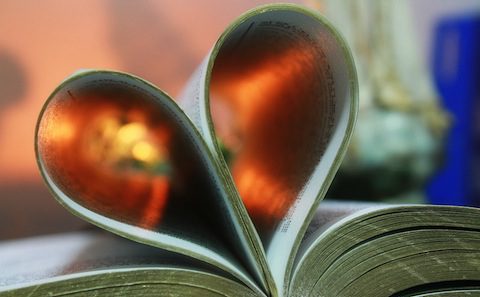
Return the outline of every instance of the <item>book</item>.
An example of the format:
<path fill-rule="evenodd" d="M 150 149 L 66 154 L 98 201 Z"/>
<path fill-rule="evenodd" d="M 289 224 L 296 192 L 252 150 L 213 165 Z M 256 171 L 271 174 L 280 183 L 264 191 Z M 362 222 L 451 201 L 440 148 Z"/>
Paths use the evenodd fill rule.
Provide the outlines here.
<path fill-rule="evenodd" d="M 475 296 L 480 295 L 479 276 L 479 239 L 478 209 L 462 207 L 417 205 L 400 206 L 328 201 L 321 204 L 311 221 L 295 258 L 294 271 L 287 291 L 278 294 L 285 296 Z M 96 230 L 8 241 L 0 244 L 0 296 L 219 296 L 265 296 L 270 293 L 250 289 L 245 283 L 216 266 L 197 259 L 129 240 Z"/>
<path fill-rule="evenodd" d="M 130 74 L 107 70 L 83 70 L 66 79 L 52 93 L 41 110 L 35 133 L 35 150 L 40 171 L 53 196 L 72 213 L 110 232 L 88 231 L 0 243 L 0 296 L 356 296 L 431 296 L 480 293 L 480 262 L 479 209 L 463 207 L 409 205 L 393 206 L 364 204 L 320 203 L 340 164 L 352 133 L 357 111 L 358 86 L 353 59 L 345 42 L 332 25 L 320 15 L 300 6 L 289 4 L 273 4 L 253 9 L 241 16 L 226 29 L 188 83 L 178 102 L 149 82 Z"/>

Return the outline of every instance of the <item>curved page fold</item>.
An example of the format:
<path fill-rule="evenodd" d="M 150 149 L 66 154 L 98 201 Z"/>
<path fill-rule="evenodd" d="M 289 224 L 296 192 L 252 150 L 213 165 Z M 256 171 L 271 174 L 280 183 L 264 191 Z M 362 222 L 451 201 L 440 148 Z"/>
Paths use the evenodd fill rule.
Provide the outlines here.
<path fill-rule="evenodd" d="M 358 96 L 358 85 L 353 59 L 344 40 L 328 21 L 314 12 L 294 5 L 278 4 L 264 6 L 246 13 L 230 26 L 219 39 L 208 56 L 192 77 L 181 99 L 180 103 L 199 130 L 213 154 L 218 158 L 223 175 L 230 187 L 233 203 L 241 218 L 252 245 L 262 260 L 265 256 L 268 261 L 262 261 L 262 266 L 271 271 L 276 288 L 280 292 L 286 292 L 296 251 L 306 228 L 340 164 L 350 138 L 356 117 Z M 258 247 L 258 238 L 262 245 Z"/>

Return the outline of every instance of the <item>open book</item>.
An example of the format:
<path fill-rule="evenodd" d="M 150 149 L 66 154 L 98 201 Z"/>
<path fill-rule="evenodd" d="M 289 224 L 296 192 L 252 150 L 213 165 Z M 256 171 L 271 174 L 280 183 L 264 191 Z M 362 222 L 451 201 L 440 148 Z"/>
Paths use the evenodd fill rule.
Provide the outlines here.
<path fill-rule="evenodd" d="M 37 126 L 35 147 L 39 168 L 46 183 L 59 202 L 76 215 L 121 237 L 95 232 L 85 232 L 0 244 L 0 296 L 219 296 L 396 296 L 480 291 L 480 211 L 472 208 L 421 206 L 378 206 L 323 203 L 318 207 L 339 165 L 351 135 L 357 111 L 357 83 L 354 64 L 347 46 L 334 28 L 321 16 L 295 5 L 278 4 L 260 7 L 244 14 L 226 29 L 191 79 L 178 103 L 148 82 L 129 74 L 100 70 L 82 71 L 66 79 L 50 96 L 42 109 Z"/>

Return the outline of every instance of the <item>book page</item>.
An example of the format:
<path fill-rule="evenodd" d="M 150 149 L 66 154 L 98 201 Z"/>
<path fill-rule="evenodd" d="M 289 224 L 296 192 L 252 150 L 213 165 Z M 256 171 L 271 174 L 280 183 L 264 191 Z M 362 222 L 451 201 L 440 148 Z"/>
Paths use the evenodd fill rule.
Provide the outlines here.
<path fill-rule="evenodd" d="M 147 82 L 129 74 L 103 70 L 91 70 L 78 73 L 63 82 L 50 96 L 41 112 L 36 132 L 36 150 L 39 167 L 44 179 L 59 202 L 75 214 L 101 227 L 133 240 L 197 258 L 219 267 L 234 274 L 254 287 L 255 274 L 244 260 L 251 251 L 237 234 L 237 217 L 228 214 L 230 206 L 225 185 L 208 149 L 192 123 L 169 96 Z"/>
<path fill-rule="evenodd" d="M 475 208 L 429 205 L 391 205 L 366 203 L 350 207 L 345 205 L 346 211 L 340 210 L 337 206 L 326 213 L 336 213 L 341 216 L 320 226 L 300 248 L 305 251 L 297 258 L 289 292 L 289 296 L 329 296 L 333 295 L 392 296 L 416 295 L 428 291 L 445 291 L 466 286 L 478 287 L 479 272 L 478 259 L 480 252 L 480 228 L 478 217 L 480 210 Z"/>
<path fill-rule="evenodd" d="M 191 258 L 133 242 L 105 232 L 85 231 L 79 232 L 8 241 L 0 244 L 0 296 L 82 296 L 170 296 L 173 292 L 181 296 L 209 296 L 214 292 L 221 292 L 227 296 L 267 296 L 259 291 L 253 291 L 233 277 L 213 266 Z"/>
<path fill-rule="evenodd" d="M 290 114 L 296 110 L 291 108 L 284 124 L 289 127 L 289 118 L 296 116 L 303 120 L 304 125 L 290 131 L 288 137 L 294 141 L 290 143 L 290 149 L 284 158 L 278 158 L 277 163 L 291 162 L 291 166 L 284 175 L 291 195 L 284 206 L 283 215 L 279 216 L 271 234 L 271 238 L 267 245 L 267 258 L 280 291 L 286 291 L 285 282 L 289 277 L 296 251 L 308 223 L 319 202 L 325 193 L 339 165 L 352 131 L 352 127 L 356 114 L 356 77 L 351 58 L 333 29 L 313 18 L 307 18 L 292 14 L 289 18 L 285 18 L 287 32 L 299 31 L 295 44 L 299 47 L 303 44 L 312 51 L 316 71 L 307 76 L 303 76 L 303 81 L 310 81 L 315 87 L 304 94 L 297 94 L 296 100 L 300 100 L 302 95 L 317 103 L 313 105 L 305 104 L 298 111 L 297 115 Z M 307 115 L 311 110 L 316 110 L 316 115 Z M 285 104 L 287 110 L 290 104 Z"/>
<path fill-rule="evenodd" d="M 232 218 L 231 221 L 230 232 L 224 232 L 224 235 L 237 243 L 233 248 L 241 255 L 242 260 L 247 266 L 255 278 L 264 286 L 268 286 L 267 284 L 269 277 L 263 274 L 266 267 L 266 263 L 262 264 L 262 259 L 264 263 L 265 254 L 259 245 L 259 240 L 256 236 L 253 226 L 249 218 L 243 209 L 238 197 L 235 197 L 235 190 L 231 188 L 232 184 L 228 171 L 222 159 L 222 155 L 217 154 L 216 147 L 216 142 L 213 140 L 211 128 L 211 121 L 207 108 L 208 104 L 206 95 L 209 89 L 208 82 L 208 77 L 211 70 L 209 65 L 213 60 L 211 51 L 192 75 L 179 98 L 179 104 L 189 117 L 202 136 L 204 140 L 217 162 L 218 169 L 222 172 L 221 176 L 215 180 L 218 184 L 217 187 L 222 188 L 226 188 L 228 192 L 223 203 L 225 205 L 223 214 Z M 223 33 L 228 36 L 230 32 Z"/>
<path fill-rule="evenodd" d="M 227 276 L 214 267 L 188 257 L 133 242 L 108 233 L 100 232 L 86 231 L 46 236 L 2 242 L 0 246 L 0 288 L 7 286 L 18 285 L 65 275 L 97 270 L 113 269 L 124 267 L 157 267 L 184 268 L 214 272 L 220 275 Z"/>
<path fill-rule="evenodd" d="M 338 166 L 351 133 L 356 113 L 357 85 L 353 62 L 346 46 L 332 27 L 316 15 L 303 9 L 288 6 L 283 9 L 267 7 L 260 13 L 250 15 L 220 39 L 209 60 L 205 62 L 196 74 L 197 82 L 189 85 L 186 95 L 194 89 L 201 93 L 196 96 L 185 96 L 182 104 L 198 127 L 212 151 L 218 156 L 234 186 L 231 193 L 234 200 L 240 197 L 259 235 L 266 253 L 268 265 L 272 271 L 278 290 L 284 290 L 283 283 L 288 272 L 287 266 L 292 265 L 295 252 L 307 223 L 320 199 L 324 194 Z"/>
<path fill-rule="evenodd" d="M 326 230 L 333 224 L 350 215 L 364 209 L 375 207 L 387 207 L 387 205 L 373 202 L 353 201 L 348 201 L 326 200 L 320 204 L 305 232 L 297 253 L 295 263 L 299 262 L 305 252 L 318 237 L 322 233 Z"/>

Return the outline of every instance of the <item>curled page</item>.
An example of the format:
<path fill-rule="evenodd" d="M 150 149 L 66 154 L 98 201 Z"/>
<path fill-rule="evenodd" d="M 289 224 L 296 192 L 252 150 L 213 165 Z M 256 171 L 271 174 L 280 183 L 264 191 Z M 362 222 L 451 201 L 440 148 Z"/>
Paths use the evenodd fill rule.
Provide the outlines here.
<path fill-rule="evenodd" d="M 198 128 L 212 152 L 218 157 L 223 173 L 234 185 L 231 194 L 244 203 L 237 206 L 244 219 L 245 229 L 255 229 L 258 233 L 278 290 L 283 291 L 284 278 L 288 280 L 296 251 L 307 226 L 326 191 L 342 159 L 355 123 L 358 101 L 358 84 L 353 59 L 346 43 L 330 23 L 317 14 L 294 5 L 281 4 L 263 7 L 246 14 L 230 26 L 219 39 L 208 56 L 197 70 L 181 98 L 181 105 Z"/>

